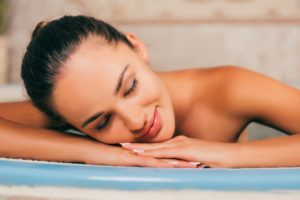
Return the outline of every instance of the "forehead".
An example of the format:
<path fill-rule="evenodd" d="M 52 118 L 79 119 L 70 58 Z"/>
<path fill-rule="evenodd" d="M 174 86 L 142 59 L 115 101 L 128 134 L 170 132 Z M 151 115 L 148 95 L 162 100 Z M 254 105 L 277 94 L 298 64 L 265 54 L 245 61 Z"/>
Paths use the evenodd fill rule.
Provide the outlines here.
<path fill-rule="evenodd" d="M 55 109 L 68 120 L 72 120 L 72 115 L 78 115 L 86 117 L 87 113 L 93 112 L 96 108 L 91 105 L 101 105 L 101 111 L 113 98 L 113 94 L 121 72 L 128 63 L 124 55 L 126 50 L 120 45 L 100 44 L 96 44 L 97 40 L 90 40 L 85 42 L 71 55 L 69 60 L 65 64 L 64 69 L 57 78 L 55 87 L 52 98 Z M 82 120 L 79 116 L 77 120 Z"/>

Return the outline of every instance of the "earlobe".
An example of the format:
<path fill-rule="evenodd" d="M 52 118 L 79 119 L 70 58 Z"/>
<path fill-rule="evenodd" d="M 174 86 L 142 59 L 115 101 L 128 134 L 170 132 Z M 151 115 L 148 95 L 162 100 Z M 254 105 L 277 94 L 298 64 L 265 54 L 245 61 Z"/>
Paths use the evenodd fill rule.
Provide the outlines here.
<path fill-rule="evenodd" d="M 125 33 L 125 35 L 126 37 L 133 46 L 134 51 L 147 63 L 148 63 L 148 52 L 146 47 L 144 43 L 137 37 L 133 34 L 131 33 Z"/>

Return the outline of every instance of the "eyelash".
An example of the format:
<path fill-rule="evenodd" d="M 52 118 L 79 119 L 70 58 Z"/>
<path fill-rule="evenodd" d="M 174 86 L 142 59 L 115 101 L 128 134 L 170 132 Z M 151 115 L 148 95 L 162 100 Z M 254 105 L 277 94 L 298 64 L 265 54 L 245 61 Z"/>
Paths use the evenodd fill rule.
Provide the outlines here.
<path fill-rule="evenodd" d="M 108 116 L 104 118 L 106 119 L 99 125 L 95 128 L 97 130 L 95 131 L 100 131 L 100 130 L 105 128 L 108 124 L 111 117 L 111 114 L 108 114 L 110 115 L 106 115 Z M 137 84 L 138 83 L 136 79 L 134 78 L 131 88 L 126 92 L 125 91 L 124 97 L 126 97 L 133 93 L 135 91 Z"/>
<path fill-rule="evenodd" d="M 126 92 L 125 91 L 124 97 L 126 97 L 134 92 L 137 85 L 137 80 L 134 78 L 131 88 Z"/>
<path fill-rule="evenodd" d="M 104 121 L 94 129 L 96 129 L 96 131 L 99 131 L 107 126 L 107 124 L 108 124 L 111 117 L 111 114 L 110 114 L 106 116 Z"/>

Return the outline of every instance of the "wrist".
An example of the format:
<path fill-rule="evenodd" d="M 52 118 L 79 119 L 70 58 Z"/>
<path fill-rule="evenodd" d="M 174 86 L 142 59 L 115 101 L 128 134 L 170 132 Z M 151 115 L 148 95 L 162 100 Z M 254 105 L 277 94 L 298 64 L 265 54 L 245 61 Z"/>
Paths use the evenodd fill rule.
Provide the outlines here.
<path fill-rule="evenodd" d="M 88 164 L 91 156 L 92 155 L 97 151 L 97 144 L 98 142 L 90 140 L 91 139 L 85 138 L 80 138 L 74 137 L 76 138 L 70 138 L 70 139 L 65 145 L 64 150 L 64 154 L 66 154 L 66 158 L 69 158 L 71 162 L 75 162 Z"/>
<path fill-rule="evenodd" d="M 79 161 L 80 162 L 87 164 L 95 164 L 97 159 L 98 161 L 100 157 L 101 159 L 101 152 L 103 151 L 99 150 L 99 149 L 101 145 L 99 142 L 88 139 L 83 139 L 82 143 L 79 146 L 77 153 L 77 158 Z"/>
<path fill-rule="evenodd" d="M 220 164 L 221 169 L 222 168 L 239 168 L 240 162 L 240 153 L 242 150 L 242 146 L 238 143 L 228 143 L 224 144 L 224 147 L 222 152 L 222 156 Z"/>
<path fill-rule="evenodd" d="M 256 165 L 257 160 L 257 156 L 254 154 L 258 153 L 251 148 L 249 148 L 249 142 L 243 142 L 241 143 L 230 143 L 231 147 L 230 146 L 230 151 L 227 152 L 226 167 L 231 168 L 235 168 L 254 167 L 258 167 L 258 165 Z"/>
<path fill-rule="evenodd" d="M 120 161 L 119 156 L 123 153 L 123 149 L 113 146 L 101 143 L 97 141 L 88 139 L 85 143 L 81 145 L 80 151 L 78 157 L 81 161 L 82 162 L 86 164 L 107 165 L 115 165 L 119 163 Z"/>

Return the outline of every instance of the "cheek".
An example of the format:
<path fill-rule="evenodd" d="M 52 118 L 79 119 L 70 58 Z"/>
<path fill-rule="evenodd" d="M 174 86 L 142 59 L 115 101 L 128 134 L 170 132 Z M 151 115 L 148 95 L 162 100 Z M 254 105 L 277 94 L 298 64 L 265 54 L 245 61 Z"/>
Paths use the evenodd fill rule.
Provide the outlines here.
<path fill-rule="evenodd" d="M 159 82 L 155 78 L 151 77 L 143 77 L 145 78 L 140 78 L 140 84 L 138 90 L 139 101 L 139 105 L 148 105 L 152 103 L 160 101 L 160 99 L 164 96 L 162 88 Z"/>
<path fill-rule="evenodd" d="M 115 117 L 108 127 L 99 132 L 94 131 L 90 131 L 89 135 L 98 141 L 102 143 L 109 144 L 115 144 L 127 142 L 132 142 L 134 139 L 133 135 L 129 132 L 129 131 L 124 125 L 120 118 L 116 117 Z"/>
<path fill-rule="evenodd" d="M 140 95 L 142 95 L 143 102 L 144 104 L 142 105 L 158 105 L 163 125 L 161 132 L 152 142 L 162 142 L 170 139 L 173 137 L 175 129 L 175 117 L 173 108 L 171 100 L 168 92 L 167 89 L 163 83 L 158 77 L 154 76 L 148 79 L 145 78 L 145 81 L 143 81 L 143 87 L 141 92 L 140 90 Z"/>
<path fill-rule="evenodd" d="M 162 142 L 170 139 L 173 137 L 175 129 L 175 117 L 173 108 L 171 100 L 168 92 L 166 88 L 161 81 L 160 90 L 160 100 L 161 116 L 163 125 L 162 132 L 156 139 L 154 142 Z"/>

